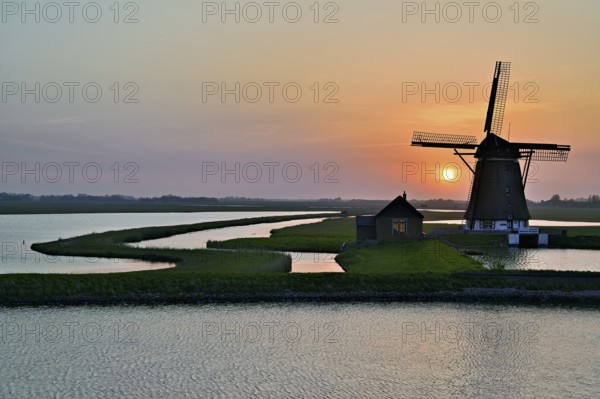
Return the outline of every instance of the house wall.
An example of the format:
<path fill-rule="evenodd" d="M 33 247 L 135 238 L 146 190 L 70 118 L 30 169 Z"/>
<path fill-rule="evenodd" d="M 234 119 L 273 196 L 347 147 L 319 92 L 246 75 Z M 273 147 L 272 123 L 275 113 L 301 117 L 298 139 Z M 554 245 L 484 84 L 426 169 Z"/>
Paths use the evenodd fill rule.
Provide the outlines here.
<path fill-rule="evenodd" d="M 398 241 L 408 239 L 418 239 L 422 237 L 423 223 L 421 218 L 381 217 L 377 217 L 376 223 L 377 239 L 380 241 Z M 407 219 L 407 234 L 404 235 L 394 236 L 392 232 L 393 224 L 393 219 Z"/>
<path fill-rule="evenodd" d="M 375 240 L 377 239 L 377 235 L 376 226 L 374 225 L 364 225 L 362 226 L 357 226 L 357 241 L 362 242 L 360 241 Z"/>

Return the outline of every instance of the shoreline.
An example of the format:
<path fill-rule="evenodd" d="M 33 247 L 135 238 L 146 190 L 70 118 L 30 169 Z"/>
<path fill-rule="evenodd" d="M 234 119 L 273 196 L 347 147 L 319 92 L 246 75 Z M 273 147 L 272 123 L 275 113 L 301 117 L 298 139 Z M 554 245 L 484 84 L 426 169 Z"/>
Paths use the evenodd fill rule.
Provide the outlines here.
<path fill-rule="evenodd" d="M 31 245 L 32 250 L 51 255 L 92 256 L 106 258 L 130 258 L 148 260 L 170 260 L 176 263 L 177 267 L 161 271 L 144 271 L 112 275 L 87 275 L 73 276 L 51 275 L 0 275 L 0 307 L 87 306 L 102 306 L 195 305 L 226 303 L 346 303 L 391 302 L 424 303 L 432 302 L 506 304 L 541 304 L 587 306 L 600 307 L 600 273 L 564 271 L 518 271 L 482 270 L 450 262 L 455 268 L 423 272 L 423 258 L 416 258 L 402 274 L 395 269 L 383 268 L 380 272 L 356 273 L 340 273 L 290 274 L 291 260 L 286 257 L 268 258 L 268 252 L 249 265 L 246 257 L 236 255 L 225 259 L 222 251 L 204 250 L 187 250 L 129 247 L 122 244 L 223 227 L 313 218 L 321 214 L 303 215 L 250 218 L 227 221 L 165 226 L 146 227 L 97 233 Z M 310 236 L 332 236 L 339 239 L 335 233 L 348 227 L 336 220 Z M 303 235 L 283 242 L 302 242 Z M 347 272 L 348 268 L 337 262 Z"/>
<path fill-rule="evenodd" d="M 203 305 L 214 304 L 289 303 L 473 303 L 508 305 L 559 305 L 600 307 L 600 290 L 569 291 L 551 290 L 532 290 L 509 288 L 468 288 L 462 291 L 450 291 L 413 293 L 407 292 L 339 292 L 335 293 L 319 292 L 308 293 L 300 292 L 241 294 L 214 294 L 202 295 L 194 294 L 172 295 L 129 295 L 112 298 L 105 298 L 90 296 L 84 296 L 64 298 L 29 300 L 0 301 L 0 308 L 40 307 L 135 306 Z"/>

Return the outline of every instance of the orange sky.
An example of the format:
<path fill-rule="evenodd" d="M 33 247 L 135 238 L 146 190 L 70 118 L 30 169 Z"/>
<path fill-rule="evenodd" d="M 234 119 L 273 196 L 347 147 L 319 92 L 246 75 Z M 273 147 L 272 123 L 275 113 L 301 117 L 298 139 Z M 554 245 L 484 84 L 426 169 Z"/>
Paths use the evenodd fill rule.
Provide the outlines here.
<path fill-rule="evenodd" d="M 512 61 L 511 90 L 505 117 L 505 136 L 511 123 L 511 140 L 570 144 L 573 148 L 568 164 L 540 164 L 525 194 L 536 201 L 558 193 L 568 198 L 598 193 L 598 178 L 600 84 L 595 73 L 600 69 L 598 20 L 600 3 L 588 0 L 573 5 L 565 1 L 517 2 L 500 1 L 501 18 L 496 22 L 488 1 L 474 10 L 472 23 L 464 6 L 460 20 L 448 2 L 440 2 L 439 23 L 435 14 L 423 14 L 420 3 L 390 1 L 319 3 L 319 16 L 310 8 L 315 2 L 298 2 L 303 13 L 299 22 L 289 23 L 281 10 L 288 2 L 282 2 L 269 23 L 267 8 L 257 23 L 247 22 L 255 16 L 241 11 L 250 2 L 240 2 L 240 23 L 235 16 L 207 13 L 206 2 L 176 1 L 171 2 L 145 1 L 134 14 L 139 23 L 115 23 L 108 3 L 102 3 L 105 17 L 95 25 L 79 19 L 72 23 L 23 23 L 10 14 L 0 26 L 0 62 L 4 82 L 98 82 L 104 89 L 103 101 L 91 104 L 76 98 L 74 102 L 20 101 L 15 96 L 0 104 L 1 159 L 15 163 L 93 161 L 103 165 L 131 162 L 139 164 L 139 184 L 116 184 L 109 179 L 96 184 L 63 181 L 53 184 L 8 180 L 1 191 L 96 193 L 263 196 L 279 198 L 390 198 L 406 190 L 412 198 L 447 197 L 466 200 L 470 175 L 465 168 L 458 182 L 435 182 L 434 175 L 402 175 L 412 167 L 430 170 L 459 162 L 450 150 L 409 147 L 412 130 L 478 135 L 481 139 L 487 103 L 481 88 L 491 80 L 496 60 Z M 255 183 L 211 176 L 205 183 L 201 177 L 203 162 L 234 165 L 295 162 L 302 167 L 303 179 L 293 184 L 279 176 L 271 183 L 266 177 Z M 253 81 L 265 89 L 256 104 L 229 94 L 222 103 L 220 93 L 202 98 L 208 82 L 234 87 L 237 81 L 242 87 Z M 134 82 L 139 88 L 136 104 L 113 103 L 109 86 Z M 297 103 L 287 102 L 279 88 L 293 82 L 304 91 Z M 408 88 L 435 88 L 438 82 L 440 98 L 407 93 Z M 326 163 L 335 163 L 339 168 L 331 183 L 322 181 Z M 271 103 L 265 82 L 278 83 Z M 317 162 L 322 172 L 316 180 L 311 166 Z M 474 97 L 469 99 L 469 85 L 475 86 Z M 313 101 L 316 87 L 320 88 L 318 102 Z M 436 2 L 425 2 L 428 9 L 435 9 Z M 323 101 L 335 91 L 332 104 Z M 120 19 L 133 10 L 121 10 Z M 457 100 L 455 87 L 463 91 Z"/>

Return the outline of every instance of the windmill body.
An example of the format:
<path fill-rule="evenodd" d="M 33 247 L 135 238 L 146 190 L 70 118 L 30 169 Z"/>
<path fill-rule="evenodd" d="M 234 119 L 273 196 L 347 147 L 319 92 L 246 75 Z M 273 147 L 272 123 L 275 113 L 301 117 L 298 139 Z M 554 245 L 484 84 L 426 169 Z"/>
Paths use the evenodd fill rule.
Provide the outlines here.
<path fill-rule="evenodd" d="M 519 161 L 520 157 L 519 151 L 511 146 L 509 142 L 491 133 L 482 142 L 475 153 L 476 163 L 469 201 L 465 216 L 467 230 L 509 230 L 523 228 L 527 228 L 530 217 L 525 197 L 521 169 Z"/>
<path fill-rule="evenodd" d="M 531 161 L 548 161 L 563 162 L 567 160 L 570 146 L 553 144 L 529 143 L 512 143 L 500 137 L 509 83 L 510 63 L 497 61 L 484 130 L 487 135 L 479 144 L 474 136 L 455 135 L 432 133 L 414 132 L 412 146 L 447 148 L 453 149 L 455 153 L 473 173 L 469 199 L 465 217 L 465 229 L 473 231 L 502 231 L 513 232 L 528 229 L 530 217 L 524 191 Z M 477 161 L 474 170 L 465 159 L 464 155 L 473 155 Z M 524 161 L 523 172 L 520 161 Z M 474 152 L 463 152 L 468 149 Z"/>

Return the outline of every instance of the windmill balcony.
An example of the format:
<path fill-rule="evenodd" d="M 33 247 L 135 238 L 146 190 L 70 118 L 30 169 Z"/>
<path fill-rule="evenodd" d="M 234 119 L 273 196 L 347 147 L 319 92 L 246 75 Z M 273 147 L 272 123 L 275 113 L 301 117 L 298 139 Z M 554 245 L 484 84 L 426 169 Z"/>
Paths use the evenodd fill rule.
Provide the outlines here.
<path fill-rule="evenodd" d="M 539 228 L 533 227 L 528 227 L 526 228 L 520 228 L 517 230 L 518 234 L 539 234 Z"/>

